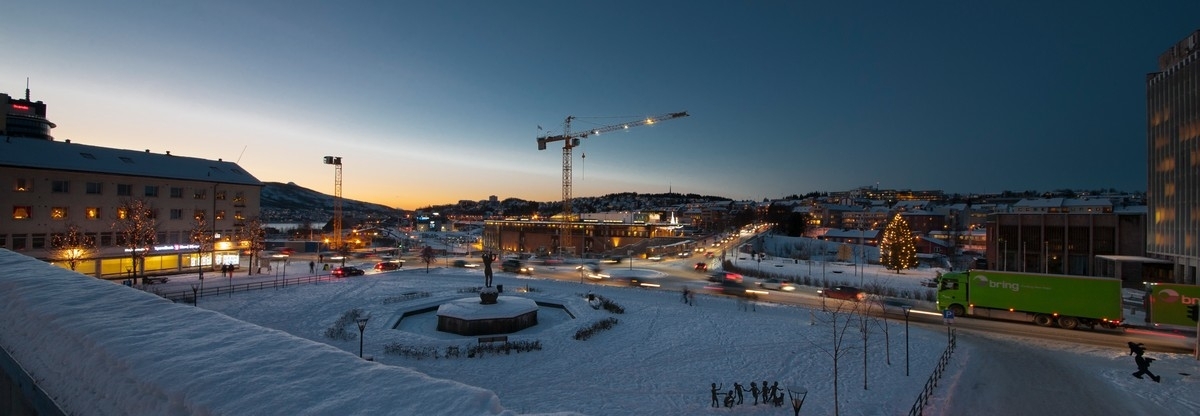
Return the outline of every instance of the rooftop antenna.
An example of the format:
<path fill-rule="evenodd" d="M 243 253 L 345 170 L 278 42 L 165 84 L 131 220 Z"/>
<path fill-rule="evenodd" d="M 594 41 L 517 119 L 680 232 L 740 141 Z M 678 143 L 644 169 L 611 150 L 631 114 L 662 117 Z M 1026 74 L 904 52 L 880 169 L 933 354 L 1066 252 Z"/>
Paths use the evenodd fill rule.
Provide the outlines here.
<path fill-rule="evenodd" d="M 30 94 L 29 83 L 29 79 L 27 76 L 27 83 L 25 91 L 25 99 L 26 101 L 30 101 Z"/>
<path fill-rule="evenodd" d="M 239 155 L 239 156 L 235 162 L 235 164 L 237 164 L 239 163 L 242 156 L 243 156 L 246 149 L 248 145 L 244 145 L 244 147 L 242 151 Z"/>

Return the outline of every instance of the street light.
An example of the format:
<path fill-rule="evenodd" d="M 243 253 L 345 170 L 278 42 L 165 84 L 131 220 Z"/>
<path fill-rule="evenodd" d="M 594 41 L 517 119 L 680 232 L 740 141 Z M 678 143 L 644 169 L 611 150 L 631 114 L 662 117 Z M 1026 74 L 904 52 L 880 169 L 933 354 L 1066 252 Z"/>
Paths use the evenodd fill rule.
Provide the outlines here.
<path fill-rule="evenodd" d="M 360 318 L 356 320 L 357 325 L 360 331 L 360 358 L 363 358 L 363 334 L 365 330 L 366 325 L 369 319 L 369 317 L 365 318 Z"/>
<path fill-rule="evenodd" d="M 806 398 L 807 392 L 806 388 L 795 386 L 789 386 L 787 388 L 790 400 L 794 411 L 794 415 L 798 416 L 801 408 Z"/>
<path fill-rule="evenodd" d="M 905 319 L 905 333 L 906 371 L 906 376 L 909 376 L 909 335 L 909 315 L 912 307 L 908 305 L 901 306 L 903 311 Z"/>

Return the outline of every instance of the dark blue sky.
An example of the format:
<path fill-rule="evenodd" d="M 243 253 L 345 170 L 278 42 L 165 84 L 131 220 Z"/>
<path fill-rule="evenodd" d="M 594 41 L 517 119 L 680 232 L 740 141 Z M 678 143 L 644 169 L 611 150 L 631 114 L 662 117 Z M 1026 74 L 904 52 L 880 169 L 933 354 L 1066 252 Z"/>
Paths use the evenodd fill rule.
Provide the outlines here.
<path fill-rule="evenodd" d="M 406 208 L 495 195 L 553 202 L 561 196 L 561 143 L 538 152 L 536 125 L 558 132 L 566 115 L 575 115 L 574 130 L 632 121 L 650 115 L 687 110 L 691 117 L 588 139 L 574 153 L 574 196 L 622 192 L 689 192 L 757 199 L 875 185 L 886 188 L 964 192 L 1110 188 L 1144 191 L 1146 179 L 1145 74 L 1156 70 L 1157 55 L 1200 27 L 1200 1 L 953 2 L 631 1 L 577 2 L 535 1 L 372 2 L 214 1 L 187 3 L 120 0 L 111 2 L 28 2 L 7 6 L 0 32 L 0 91 L 22 96 L 26 77 L 31 78 L 34 99 L 48 102 L 56 137 L 91 144 L 238 161 L 262 180 L 291 182 L 332 194 L 332 169 L 320 163 L 324 154 L 344 157 L 344 196 Z"/>

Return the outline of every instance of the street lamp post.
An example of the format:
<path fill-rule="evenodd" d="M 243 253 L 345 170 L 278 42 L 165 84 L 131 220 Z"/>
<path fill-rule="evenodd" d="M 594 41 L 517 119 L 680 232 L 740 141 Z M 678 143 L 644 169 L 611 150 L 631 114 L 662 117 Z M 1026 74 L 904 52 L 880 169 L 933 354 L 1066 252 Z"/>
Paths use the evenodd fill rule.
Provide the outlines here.
<path fill-rule="evenodd" d="M 363 334 L 365 330 L 366 325 L 369 319 L 370 318 L 360 318 L 356 320 L 356 322 L 358 327 L 360 331 L 360 353 L 359 351 L 360 358 L 363 358 Z"/>
<path fill-rule="evenodd" d="M 905 305 L 901 307 L 903 311 L 905 319 L 905 333 L 906 371 L 906 376 L 909 376 L 909 315 L 912 307 L 908 305 Z"/>
<path fill-rule="evenodd" d="M 794 415 L 798 416 L 801 408 L 806 398 L 807 392 L 806 388 L 795 386 L 790 386 L 787 388 L 792 407 L 794 411 Z"/>

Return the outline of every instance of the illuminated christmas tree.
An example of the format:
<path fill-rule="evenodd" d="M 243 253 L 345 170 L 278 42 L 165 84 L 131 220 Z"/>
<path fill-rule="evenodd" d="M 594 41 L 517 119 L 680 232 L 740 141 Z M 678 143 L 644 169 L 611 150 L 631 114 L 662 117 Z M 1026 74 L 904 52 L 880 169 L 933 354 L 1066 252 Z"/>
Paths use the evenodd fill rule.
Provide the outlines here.
<path fill-rule="evenodd" d="M 915 239 L 909 225 L 898 212 L 885 228 L 880 245 L 881 262 L 888 270 L 895 270 L 898 274 L 903 270 L 916 267 L 917 263 Z"/>
<path fill-rule="evenodd" d="M 94 238 L 86 234 L 77 224 L 68 223 L 64 232 L 52 234 L 51 248 L 51 258 L 55 260 L 64 262 L 68 264 L 71 270 L 76 270 L 77 265 L 83 260 L 92 258 L 96 254 Z"/>

